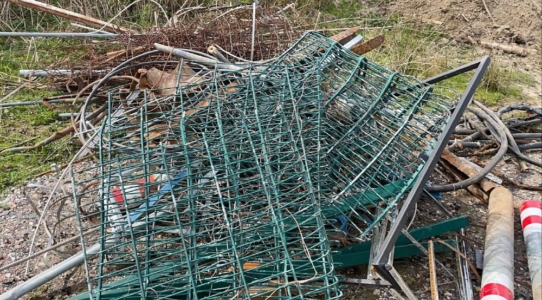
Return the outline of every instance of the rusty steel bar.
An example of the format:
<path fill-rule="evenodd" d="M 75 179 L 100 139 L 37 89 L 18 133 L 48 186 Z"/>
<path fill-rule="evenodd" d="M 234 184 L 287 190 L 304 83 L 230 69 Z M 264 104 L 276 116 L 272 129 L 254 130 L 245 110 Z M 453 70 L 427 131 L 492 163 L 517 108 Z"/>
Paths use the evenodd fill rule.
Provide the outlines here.
<path fill-rule="evenodd" d="M 428 253 L 430 282 L 431 298 L 433 300 L 439 300 L 438 288 L 436 270 L 433 242 L 434 241 L 430 240 L 428 242 Z"/>
<path fill-rule="evenodd" d="M 514 300 L 514 295 L 514 216 L 513 195 L 509 190 L 500 186 L 493 189 L 490 194 L 485 244 L 482 284 L 480 295 L 481 300 L 499 299 Z"/>
<path fill-rule="evenodd" d="M 526 249 L 529 269 L 529 273 L 533 292 L 533 300 L 542 300 L 542 202 L 535 200 L 528 200 L 521 203 L 520 210 L 521 222 Z"/>

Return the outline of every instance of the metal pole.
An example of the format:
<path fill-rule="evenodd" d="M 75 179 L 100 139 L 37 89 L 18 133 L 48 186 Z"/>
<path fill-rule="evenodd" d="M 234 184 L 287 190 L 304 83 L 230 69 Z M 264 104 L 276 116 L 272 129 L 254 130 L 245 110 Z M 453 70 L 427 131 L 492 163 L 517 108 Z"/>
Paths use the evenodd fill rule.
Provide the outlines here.
<path fill-rule="evenodd" d="M 45 77 L 50 75 L 53 76 L 60 76 L 64 75 L 69 76 L 69 75 L 78 74 L 82 72 L 85 72 L 85 70 L 33 70 L 29 70 L 21 69 L 23 70 L 19 70 L 19 76 L 24 77 L 28 77 L 32 76 L 39 77 Z M 93 70 L 92 69 L 91 74 L 95 76 L 102 75 L 106 74 L 109 71 L 105 70 Z"/>
<path fill-rule="evenodd" d="M 520 213 L 524 239 L 526 248 L 529 271 L 533 294 L 533 300 L 542 300 L 542 203 L 535 200 L 529 200 L 523 202 L 520 207 Z"/>
<path fill-rule="evenodd" d="M 514 300 L 514 206 L 512 193 L 506 188 L 499 186 L 492 190 L 489 201 L 487 227 L 486 232 L 482 284 L 480 294 L 480 300 L 486 300 L 495 299 Z"/>
<path fill-rule="evenodd" d="M 417 200 L 420 196 L 444 149 L 460 118 L 471 102 L 477 88 L 490 63 L 491 59 L 487 56 L 479 60 L 429 79 L 424 83 L 432 84 L 468 71 L 476 69 L 475 73 L 458 103 L 446 127 L 443 131 L 436 147 L 431 154 L 424 167 L 420 172 L 412 189 L 405 200 L 396 222 L 392 226 L 378 254 L 372 262 L 373 265 L 383 277 L 395 286 L 399 286 L 385 266 L 387 259 L 399 235 L 406 224 L 407 220 L 411 213 Z"/>
<path fill-rule="evenodd" d="M 0 295 L 0 300 L 11 300 L 18 299 L 32 290 L 51 280 L 65 272 L 83 263 L 85 255 L 90 256 L 100 253 L 101 247 L 99 243 L 87 248 L 86 253 L 81 252 L 69 258 L 36 276 L 10 290 L 5 293 Z"/>
<path fill-rule="evenodd" d="M 232 71 L 238 71 L 244 69 L 234 64 L 222 63 L 215 59 L 211 59 L 197 54 L 191 53 L 182 49 L 178 48 L 174 48 L 166 45 L 155 43 L 154 45 L 155 49 L 165 53 L 169 53 L 176 56 L 186 59 L 196 61 L 208 65 L 213 66 L 218 65 L 223 68 Z"/>

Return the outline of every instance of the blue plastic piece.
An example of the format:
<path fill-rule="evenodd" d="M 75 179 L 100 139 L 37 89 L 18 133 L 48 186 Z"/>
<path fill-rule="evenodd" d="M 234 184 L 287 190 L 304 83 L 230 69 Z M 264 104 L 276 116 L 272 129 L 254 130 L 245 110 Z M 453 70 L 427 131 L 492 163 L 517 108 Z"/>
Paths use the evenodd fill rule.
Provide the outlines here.
<path fill-rule="evenodd" d="M 344 215 L 340 215 L 336 218 L 339 223 L 340 227 L 341 230 L 346 233 L 347 231 L 348 233 L 348 218 Z"/>
<path fill-rule="evenodd" d="M 188 175 L 188 171 L 183 169 L 180 173 L 175 176 L 171 182 L 166 184 L 161 188 L 157 194 L 150 198 L 138 208 L 131 213 L 128 218 L 129 218 L 130 223 L 127 223 L 127 225 L 135 221 L 144 213 L 148 210 L 148 207 L 151 207 L 156 203 L 163 197 L 167 194 L 166 193 L 179 183 L 180 180 Z M 148 202 L 148 206 L 147 205 Z"/>
<path fill-rule="evenodd" d="M 422 192 L 422 197 L 425 196 L 429 196 L 434 198 L 435 199 L 442 199 L 442 193 L 438 192 L 429 192 L 424 190 L 423 194 Z M 425 186 L 427 187 L 431 186 L 431 185 L 428 181 Z"/>

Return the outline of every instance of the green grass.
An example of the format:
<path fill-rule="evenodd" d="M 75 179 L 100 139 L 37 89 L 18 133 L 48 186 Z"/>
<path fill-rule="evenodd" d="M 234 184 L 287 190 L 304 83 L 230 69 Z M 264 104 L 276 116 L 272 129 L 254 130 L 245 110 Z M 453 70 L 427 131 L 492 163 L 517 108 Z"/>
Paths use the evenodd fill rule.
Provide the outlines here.
<path fill-rule="evenodd" d="M 76 45 L 78 41 L 63 41 L 56 39 L 39 39 L 34 43 L 26 43 L 20 39 L 2 39 L 0 50 L 0 99 L 27 81 L 18 77 L 19 69 L 25 69 L 44 68 L 61 59 L 65 59 L 71 55 L 78 57 L 79 53 L 75 51 L 70 52 L 69 48 Z M 31 146 L 69 125 L 68 121 L 57 118 L 59 113 L 69 111 L 56 104 L 55 110 L 50 109 L 41 105 L 8 107 L 0 109 L 0 151 L 13 147 L 26 146 Z M 42 172 L 50 169 L 52 163 L 62 164 L 68 160 L 75 150 L 69 143 L 68 139 L 63 139 L 31 151 L 0 153 L 0 194 L 8 188 L 21 183 Z M 3 103 L 9 103 L 25 101 L 38 101 L 44 98 L 59 95 L 60 91 L 45 87 L 45 80 L 38 80 L 3 101 Z"/>
<path fill-rule="evenodd" d="M 353 18 L 358 16 L 358 12 L 364 8 L 357 2 L 351 1 L 337 1 L 339 2 L 331 1 L 322 2 L 320 9 L 323 10 L 322 11 L 332 15 L 338 18 Z"/>
<path fill-rule="evenodd" d="M 24 146 L 31 146 L 70 124 L 66 121 L 58 118 L 58 113 L 63 110 L 54 111 L 42 105 L 35 105 L 33 106 L 22 106 L 3 109 L 0 124 L 0 151 L 13 147 Z M 34 150 L 21 152 L 12 152 L 0 153 L 0 171 L 2 175 L 0 178 L 0 193 L 9 187 L 20 183 L 38 174 L 51 168 L 52 163 L 61 164 L 66 161 L 74 154 L 76 149 L 71 145 L 68 139 L 63 139 L 41 147 Z M 34 99 L 40 93 L 35 91 L 30 92 L 26 91 L 17 95 L 17 98 L 27 100 Z M 52 93 L 43 93 L 43 95 L 49 95 Z"/>
<path fill-rule="evenodd" d="M 479 86 L 475 95 L 475 99 L 491 107 L 505 105 L 508 103 L 521 99 L 521 89 L 508 83 L 495 83 L 485 77 L 482 81 L 481 85 Z M 473 74 L 463 74 L 449 79 L 444 82 L 443 85 L 452 88 L 461 92 L 466 88 Z M 487 73 L 491 75 L 491 70 Z"/>

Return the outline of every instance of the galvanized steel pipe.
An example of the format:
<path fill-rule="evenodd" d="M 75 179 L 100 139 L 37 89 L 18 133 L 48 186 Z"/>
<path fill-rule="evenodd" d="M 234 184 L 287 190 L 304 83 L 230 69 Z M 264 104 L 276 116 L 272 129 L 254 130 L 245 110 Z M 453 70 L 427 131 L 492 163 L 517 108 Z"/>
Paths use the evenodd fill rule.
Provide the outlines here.
<path fill-rule="evenodd" d="M 87 248 L 85 252 L 81 252 L 67 259 L 45 271 L 35 276 L 12 289 L 0 295 L 0 300 L 13 300 L 21 297 L 36 288 L 44 284 L 65 272 L 84 263 L 85 259 L 85 256 L 90 257 L 99 253 L 101 249 L 101 244 L 96 244 L 88 248 Z"/>
<path fill-rule="evenodd" d="M 29 77 L 33 76 L 37 77 L 56 76 L 68 76 L 81 73 L 86 71 L 76 70 L 29 70 L 21 69 L 23 70 L 19 70 L 19 76 L 25 77 Z M 92 75 L 97 76 L 104 75 L 109 71 L 105 70 L 93 70 L 91 71 L 90 71 Z"/>
<path fill-rule="evenodd" d="M 177 56 L 182 58 L 199 62 L 203 64 L 209 65 L 213 66 L 218 65 L 222 68 L 233 71 L 238 71 L 244 69 L 234 64 L 222 63 L 216 59 L 212 59 L 196 54 L 189 52 L 179 48 L 175 48 L 157 43 L 155 43 L 154 46 L 157 50 Z"/>
<path fill-rule="evenodd" d="M 526 249 L 531 283 L 533 294 L 533 300 L 542 300 L 542 202 L 535 200 L 529 200 L 523 202 L 520 207 L 521 222 Z"/>
<path fill-rule="evenodd" d="M 513 195 L 508 189 L 499 186 L 492 190 L 489 200 L 488 219 L 486 233 L 482 282 L 482 287 L 480 293 L 480 300 L 491 300 L 495 299 L 514 300 L 513 280 L 514 276 L 514 216 Z"/>

